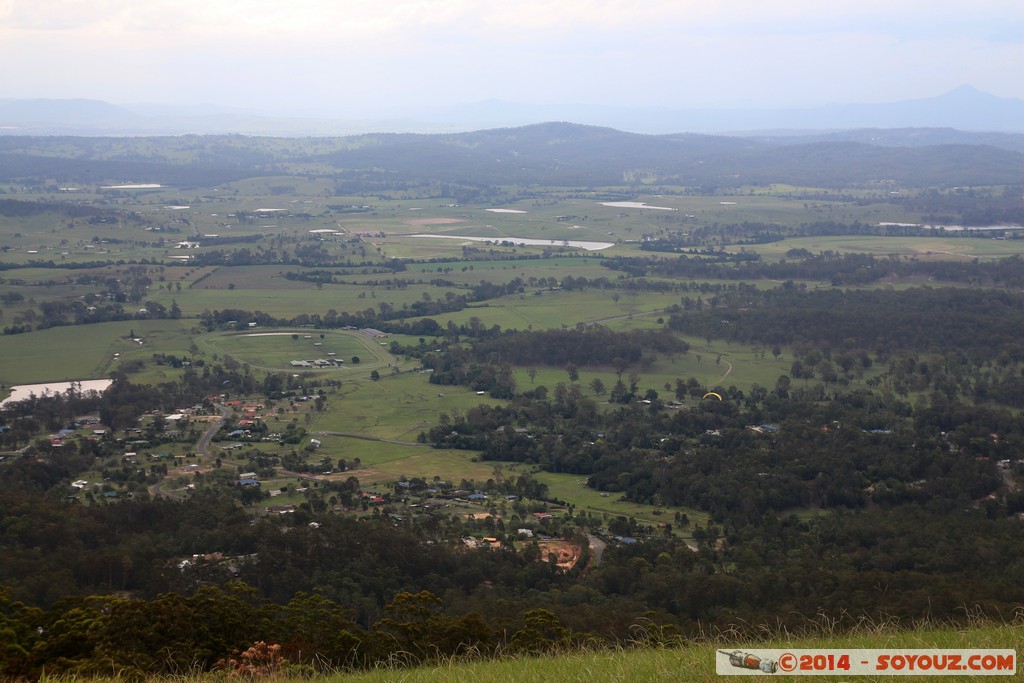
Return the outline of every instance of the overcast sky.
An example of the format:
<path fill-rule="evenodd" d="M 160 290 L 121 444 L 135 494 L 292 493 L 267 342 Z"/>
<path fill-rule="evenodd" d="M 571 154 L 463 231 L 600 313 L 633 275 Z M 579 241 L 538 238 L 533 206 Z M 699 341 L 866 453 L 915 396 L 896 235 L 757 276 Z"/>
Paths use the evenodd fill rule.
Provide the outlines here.
<path fill-rule="evenodd" d="M 1024 2 L 1018 0 L 477 0 L 0 0 L 0 97 L 95 98 L 117 103 L 210 103 L 256 109 L 350 116 L 382 106 L 459 104 L 494 99 L 531 104 L 607 104 L 674 107 L 807 106 L 829 103 L 880 102 L 931 97 L 966 83 L 1001 97 L 1024 98 Z"/>

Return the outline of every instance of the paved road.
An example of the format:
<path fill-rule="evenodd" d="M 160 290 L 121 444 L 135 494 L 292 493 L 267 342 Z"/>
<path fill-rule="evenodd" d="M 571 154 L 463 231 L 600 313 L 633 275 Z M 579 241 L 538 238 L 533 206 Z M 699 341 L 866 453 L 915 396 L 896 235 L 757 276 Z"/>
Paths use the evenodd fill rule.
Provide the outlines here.
<path fill-rule="evenodd" d="M 589 543 L 593 559 L 592 566 L 596 567 L 600 565 L 606 545 L 604 541 L 592 534 L 588 534 Z"/>
<path fill-rule="evenodd" d="M 205 458 L 209 457 L 208 448 L 213 437 L 219 430 L 227 417 L 232 412 L 225 406 L 219 406 L 220 418 L 210 424 L 196 443 L 195 452 Z M 171 477 L 166 477 L 150 488 L 150 494 L 154 497 L 162 497 L 183 500 L 187 494 L 185 490 L 179 489 L 169 489 L 171 482 Z"/>
<path fill-rule="evenodd" d="M 219 420 L 210 424 L 210 425 L 200 438 L 196 445 L 196 453 L 201 456 L 208 457 L 208 447 L 213 437 L 219 430 L 226 419 L 231 413 L 230 409 L 225 406 L 219 406 L 221 415 Z"/>

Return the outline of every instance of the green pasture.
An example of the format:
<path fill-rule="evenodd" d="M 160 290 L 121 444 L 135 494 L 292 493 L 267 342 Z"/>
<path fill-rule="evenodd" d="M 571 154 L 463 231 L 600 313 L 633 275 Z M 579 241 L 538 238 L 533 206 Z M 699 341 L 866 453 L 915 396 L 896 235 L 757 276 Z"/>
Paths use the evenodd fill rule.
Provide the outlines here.
<path fill-rule="evenodd" d="M 478 461 L 472 452 L 433 448 L 428 446 L 404 446 L 353 439 L 335 438 L 335 448 L 341 452 L 336 457 L 345 458 L 351 468 L 354 457 L 360 458 L 360 468 L 346 471 L 345 475 L 358 477 L 361 487 L 382 489 L 402 478 L 422 477 L 428 481 L 437 476 L 444 480 L 457 483 L 463 479 L 483 481 L 493 477 L 494 462 Z M 320 437 L 326 446 L 331 437 Z"/>
<path fill-rule="evenodd" d="M 185 316 L 197 316 L 205 310 L 239 309 L 264 312 L 276 317 L 289 318 L 301 313 L 354 312 L 380 308 L 382 304 L 397 310 L 424 299 L 443 300 L 448 292 L 463 293 L 462 288 L 411 283 L 408 287 L 328 284 L 318 288 L 314 283 L 286 280 L 264 268 L 254 267 L 237 272 L 233 269 L 223 268 L 186 291 L 160 290 L 150 292 L 148 298 L 168 306 L 175 300 Z M 461 325 L 476 316 L 488 326 L 498 324 L 504 329 L 538 329 L 595 322 L 610 322 L 658 311 L 679 302 L 679 295 L 670 293 L 624 293 L 620 291 L 591 289 L 572 291 L 530 289 L 527 284 L 527 291 L 471 305 L 462 311 L 431 316 L 443 324 L 450 319 Z M 494 270 L 438 274 L 441 279 L 464 279 L 468 285 L 481 280 L 500 282 L 516 277 L 581 277 L 614 276 L 613 272 L 594 264 L 585 264 L 578 268 L 551 264 L 532 269 L 524 267 L 502 271 L 499 263 Z M 373 274 L 356 276 L 365 281 L 375 279 Z M 416 279 L 429 279 L 429 273 L 424 273 Z M 380 279 L 390 279 L 390 275 L 376 275 Z"/>
<path fill-rule="evenodd" d="M 474 284 L 482 280 L 493 282 L 502 282 L 518 277 L 523 279 L 555 277 L 559 279 L 566 276 L 594 278 L 603 276 L 610 278 L 615 272 L 601 265 L 603 257 L 602 253 L 575 256 L 554 256 L 546 258 L 517 258 L 508 260 L 488 261 L 480 261 L 465 263 L 411 263 L 399 277 L 425 279 L 440 278 L 460 284 Z"/>
<path fill-rule="evenodd" d="M 630 296 L 616 290 L 605 290 L 588 289 L 580 291 L 547 291 L 510 295 L 438 317 L 440 323 L 441 318 L 463 324 L 473 317 L 479 318 L 488 327 L 497 324 L 503 329 L 545 329 L 565 326 L 572 327 L 579 323 L 596 323 L 609 324 L 634 317 L 658 312 L 671 305 L 679 302 L 679 294 L 648 293 Z M 614 301 L 613 294 L 620 293 L 619 301 Z"/>
<path fill-rule="evenodd" d="M 366 353 L 377 354 L 379 349 L 370 347 L 351 333 L 334 332 L 310 334 L 310 329 L 299 331 L 256 332 L 232 334 L 204 340 L 207 346 L 254 366 L 278 368 L 283 370 L 291 368 L 289 361 L 318 358 L 327 358 L 332 355 L 350 366 L 353 355 L 369 362 L 373 360 Z"/>
<path fill-rule="evenodd" d="M 683 337 L 690 347 L 688 352 L 670 357 L 661 354 L 646 371 L 637 365 L 627 368 L 622 374 L 622 380 L 628 387 L 631 375 L 637 375 L 638 392 L 641 396 L 649 389 L 654 389 L 664 402 L 675 401 L 675 383 L 677 379 L 686 380 L 694 378 L 710 391 L 720 391 L 733 386 L 747 393 L 755 384 L 773 391 L 779 376 L 789 374 L 793 359 L 791 348 L 782 348 L 778 359 L 766 348 L 727 343 L 719 339 L 712 339 L 710 345 L 703 339 Z M 617 373 L 610 367 L 579 366 L 577 370 L 580 378 L 576 383 L 583 395 L 603 405 L 608 401 L 608 395 L 618 379 Z M 532 368 L 537 373 L 531 382 L 527 366 L 514 368 L 518 391 L 526 391 L 543 384 L 551 393 L 559 382 L 571 386 L 568 372 L 562 367 L 538 365 Z M 865 371 L 863 377 L 850 380 L 852 387 L 884 372 L 885 368 L 876 366 Z M 599 378 L 605 387 L 605 394 L 596 395 L 590 385 Z M 699 401 L 687 395 L 681 402 L 684 408 L 694 406 Z M 802 381 L 793 379 L 793 386 L 800 386 Z M 631 323 L 640 325 L 640 318 L 634 318 Z"/>
<path fill-rule="evenodd" d="M 189 346 L 189 321 L 173 320 L 136 320 L 88 325 L 58 327 L 22 334 L 0 336 L 0 383 L 6 385 L 105 377 L 123 361 L 134 359 L 149 360 L 154 352 L 186 354 Z M 128 338 L 130 330 L 144 341 L 140 344 Z"/>
<path fill-rule="evenodd" d="M 216 332 L 195 337 L 195 345 L 208 356 L 221 355 L 264 371 L 283 371 L 299 373 L 313 372 L 317 374 L 327 373 L 340 379 L 353 375 L 363 380 L 373 368 L 380 370 L 397 361 L 376 339 L 372 339 L 361 333 L 337 330 L 315 331 L 309 328 L 264 330 L 255 328 L 247 332 Z M 341 367 L 318 370 L 290 365 L 291 360 L 329 359 L 331 352 L 344 363 Z M 360 357 L 360 363 L 352 364 L 352 356 Z"/>
<path fill-rule="evenodd" d="M 455 259 L 463 257 L 463 247 L 471 247 L 478 248 L 493 256 L 515 256 L 521 254 L 533 254 L 540 255 L 544 251 L 542 247 L 506 247 L 453 239 L 416 238 L 409 236 L 383 238 L 371 237 L 365 238 L 370 250 L 386 259 L 397 258 L 408 260 Z"/>
<path fill-rule="evenodd" d="M 205 282 L 186 292 L 156 292 L 149 298 L 169 307 L 175 300 L 185 316 L 197 316 L 206 310 L 238 309 L 248 311 L 260 311 L 279 318 L 289 319 L 303 313 L 324 315 L 330 310 L 354 312 L 373 308 L 377 313 L 382 303 L 398 309 L 422 299 L 424 292 L 435 298 L 444 298 L 447 288 L 423 285 L 401 289 L 370 288 L 360 285 L 324 285 L 322 289 L 309 282 L 298 283 L 301 287 L 293 287 L 292 282 L 280 289 L 276 288 L 277 280 L 262 289 L 212 289 L 202 289 Z"/>
<path fill-rule="evenodd" d="M 534 245 L 527 247 L 558 248 L 567 240 L 615 242 L 614 236 L 608 236 L 607 230 L 557 221 L 552 217 L 535 219 L 528 214 L 491 213 L 486 209 L 476 209 L 473 215 L 447 219 L 435 219 L 435 222 L 417 224 L 406 222 L 401 231 L 394 230 L 387 233 L 389 237 L 414 239 L 410 235 L 437 235 L 447 241 L 459 243 L 454 237 L 466 237 L 481 238 L 489 241 L 469 240 L 469 245 L 486 249 L 504 242 L 515 242 L 520 239 L 550 240 L 550 244 Z M 417 237 L 417 241 L 432 239 L 428 237 Z"/>
<path fill-rule="evenodd" d="M 194 294 L 210 289 L 214 290 L 231 289 L 237 291 L 243 291 L 252 289 L 263 290 L 302 290 L 315 289 L 314 283 L 301 280 L 289 280 L 284 275 L 290 271 L 301 272 L 305 269 L 281 265 L 249 265 L 245 266 L 222 266 L 211 270 L 201 279 L 194 280 L 191 289 Z"/>
<path fill-rule="evenodd" d="M 622 500 L 620 493 L 612 492 L 604 493 L 586 486 L 587 476 L 581 475 L 536 471 L 532 476 L 538 481 L 547 485 L 550 497 L 563 500 L 574 505 L 577 513 L 584 510 L 603 519 L 613 519 L 618 516 L 636 519 L 639 523 L 655 526 L 659 524 L 670 524 L 675 532 L 688 537 L 692 528 L 698 525 L 705 526 L 709 519 L 708 514 L 693 509 L 668 506 L 659 507 Z M 690 523 L 689 528 L 679 528 L 675 521 L 675 511 L 685 512 Z"/>
<path fill-rule="evenodd" d="M 988 237 L 950 237 L 852 236 L 820 236 L 792 238 L 774 243 L 744 246 L 745 250 L 756 252 L 766 259 L 775 260 L 785 257 L 785 253 L 791 249 L 805 249 L 815 254 L 824 251 L 843 253 L 865 253 L 881 256 L 893 255 L 921 259 L 950 260 L 962 260 L 978 258 L 1002 258 L 1007 256 L 1024 254 L 1024 240 L 999 240 Z"/>
<path fill-rule="evenodd" d="M 317 416 L 310 430 L 356 434 L 414 442 L 419 433 L 437 425 L 439 415 L 444 412 L 453 417 L 483 403 L 495 404 L 501 402 L 486 395 L 480 396 L 465 386 L 443 386 L 428 383 L 429 374 L 410 373 L 392 377 L 382 371 L 382 380 L 375 381 L 344 382 L 338 392 L 328 394 L 328 410 Z"/>

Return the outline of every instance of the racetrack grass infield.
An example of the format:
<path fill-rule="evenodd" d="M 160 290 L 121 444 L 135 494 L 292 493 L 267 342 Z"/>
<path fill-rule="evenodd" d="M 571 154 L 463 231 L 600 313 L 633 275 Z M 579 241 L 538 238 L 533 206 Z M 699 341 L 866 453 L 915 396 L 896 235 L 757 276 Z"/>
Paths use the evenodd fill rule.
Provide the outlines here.
<path fill-rule="evenodd" d="M 228 354 L 240 361 L 262 369 L 273 369 L 285 371 L 295 371 L 290 364 L 292 360 L 335 359 L 343 362 L 347 368 L 358 370 L 362 361 L 370 363 L 380 355 L 379 348 L 370 347 L 374 342 L 362 334 L 336 331 L 302 330 L 257 330 L 233 334 L 211 335 L 204 338 L 205 344 L 223 354 Z M 352 357 L 360 358 L 360 363 L 353 363 Z"/>

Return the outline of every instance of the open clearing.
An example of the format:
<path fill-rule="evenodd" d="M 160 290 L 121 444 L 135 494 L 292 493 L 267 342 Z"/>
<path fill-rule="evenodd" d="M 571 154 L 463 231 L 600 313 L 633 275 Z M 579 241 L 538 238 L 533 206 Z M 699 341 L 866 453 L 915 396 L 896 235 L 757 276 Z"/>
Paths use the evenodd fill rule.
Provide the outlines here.
<path fill-rule="evenodd" d="M 538 541 L 538 545 L 541 551 L 541 557 L 546 560 L 552 555 L 554 555 L 556 565 L 565 571 L 567 571 L 575 567 L 580 557 L 581 549 L 579 545 L 563 540 L 555 539 Z"/>
<path fill-rule="evenodd" d="M 197 338 L 198 342 L 213 350 L 230 356 L 243 363 L 266 370 L 291 371 L 307 371 L 312 368 L 302 367 L 297 370 L 292 362 L 323 360 L 342 363 L 338 366 L 330 365 L 322 369 L 336 371 L 349 370 L 370 372 L 369 370 L 393 361 L 390 355 L 384 352 L 377 341 L 359 332 L 348 332 L 336 331 L 311 333 L 309 329 L 271 333 L 217 333 Z"/>

